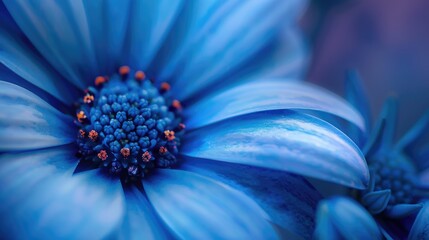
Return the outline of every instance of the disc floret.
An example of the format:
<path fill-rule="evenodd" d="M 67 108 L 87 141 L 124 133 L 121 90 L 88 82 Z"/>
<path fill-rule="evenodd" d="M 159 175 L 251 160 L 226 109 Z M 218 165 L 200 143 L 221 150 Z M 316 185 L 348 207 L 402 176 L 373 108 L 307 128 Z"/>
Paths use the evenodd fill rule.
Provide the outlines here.
<path fill-rule="evenodd" d="M 121 66 L 117 73 L 109 77 L 101 76 L 95 78 L 95 87 L 89 87 L 85 92 L 79 103 L 76 111 L 77 123 L 79 127 L 77 140 L 81 162 L 91 162 L 108 170 L 112 174 L 124 176 L 128 179 L 137 179 L 143 177 L 156 167 L 172 167 L 177 161 L 178 147 L 184 131 L 184 126 L 181 122 L 180 112 L 182 108 L 179 101 L 168 98 L 167 90 L 164 83 L 158 89 L 147 77 L 143 71 L 132 72 L 128 66 Z"/>

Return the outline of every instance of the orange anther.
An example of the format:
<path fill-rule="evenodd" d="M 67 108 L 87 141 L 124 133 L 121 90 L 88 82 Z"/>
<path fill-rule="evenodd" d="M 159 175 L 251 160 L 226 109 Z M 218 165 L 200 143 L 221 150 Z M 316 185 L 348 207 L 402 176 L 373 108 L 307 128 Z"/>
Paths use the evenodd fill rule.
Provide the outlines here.
<path fill-rule="evenodd" d="M 168 152 L 167 148 L 166 148 L 163 146 L 162 145 L 159 149 L 159 153 L 162 154 L 164 154 Z"/>
<path fill-rule="evenodd" d="M 103 161 L 105 161 L 108 157 L 108 155 L 106 151 L 104 150 L 102 150 L 97 154 L 98 158 L 99 158 Z"/>
<path fill-rule="evenodd" d="M 172 102 L 172 105 L 175 109 L 180 110 L 182 109 L 182 106 L 180 102 L 181 101 L 175 100 Z"/>
<path fill-rule="evenodd" d="M 89 94 L 85 95 L 83 99 L 84 103 L 87 103 L 88 104 L 94 101 L 94 96 L 93 96 Z"/>
<path fill-rule="evenodd" d="M 98 132 L 94 131 L 96 130 L 91 130 L 88 135 L 89 138 L 94 142 L 96 141 L 98 136 Z"/>
<path fill-rule="evenodd" d="M 87 117 L 84 112 L 85 111 L 81 111 L 76 114 L 76 115 L 79 122 L 83 122 Z"/>
<path fill-rule="evenodd" d="M 128 148 L 122 148 L 120 151 L 124 158 L 127 158 L 130 154 L 130 149 Z"/>
<path fill-rule="evenodd" d="M 182 130 L 186 128 L 186 125 L 182 123 L 180 123 L 179 126 L 179 130 Z"/>
<path fill-rule="evenodd" d="M 142 158 L 143 162 L 149 162 L 152 157 L 152 155 L 147 151 L 146 151 L 142 154 Z"/>
<path fill-rule="evenodd" d="M 107 81 L 105 77 L 101 76 L 99 76 L 95 78 L 95 85 L 98 86 L 106 82 Z"/>
<path fill-rule="evenodd" d="M 80 129 L 79 132 L 82 137 L 85 137 L 86 132 L 84 130 Z"/>
<path fill-rule="evenodd" d="M 165 138 L 169 140 L 167 141 L 171 141 L 175 139 L 175 133 L 174 131 L 166 130 L 165 132 L 164 130 Z"/>
<path fill-rule="evenodd" d="M 171 87 L 169 83 L 165 82 L 164 81 L 161 85 L 160 90 L 161 88 L 161 91 L 165 92 L 170 90 Z"/>
<path fill-rule="evenodd" d="M 135 79 L 139 81 L 141 81 L 146 77 L 144 72 L 142 71 L 137 71 L 135 74 Z"/>
<path fill-rule="evenodd" d="M 129 74 L 130 70 L 131 69 L 127 66 L 121 66 L 119 69 L 119 74 L 123 76 Z"/>

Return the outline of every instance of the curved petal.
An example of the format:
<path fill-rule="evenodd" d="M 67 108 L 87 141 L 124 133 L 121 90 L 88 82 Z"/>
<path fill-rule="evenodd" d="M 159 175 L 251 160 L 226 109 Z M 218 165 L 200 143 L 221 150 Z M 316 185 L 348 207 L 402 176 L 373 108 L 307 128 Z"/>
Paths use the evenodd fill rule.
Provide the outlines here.
<path fill-rule="evenodd" d="M 395 205 L 389 209 L 388 208 L 386 214 L 391 218 L 403 218 L 415 213 L 419 211 L 423 206 L 423 205 L 419 203 L 417 204 L 399 204 Z"/>
<path fill-rule="evenodd" d="M 186 158 L 179 168 L 191 171 L 218 181 L 228 185 L 244 193 L 250 197 L 264 209 L 270 217 L 272 222 L 286 231 L 291 232 L 305 239 L 310 239 L 314 228 L 314 216 L 317 202 L 321 199 L 321 195 L 301 176 L 274 170 L 255 167 L 245 165 L 199 159 Z"/>
<path fill-rule="evenodd" d="M 317 224 L 315 234 L 315 239 L 323 240 L 324 239 L 382 239 L 379 229 L 376 222 L 366 210 L 356 202 L 351 199 L 343 197 L 337 197 L 325 200 L 324 200 L 319 203 L 316 220 Z"/>
<path fill-rule="evenodd" d="M 389 151 L 393 146 L 393 140 L 396 126 L 397 108 L 397 101 L 392 97 L 388 99 L 384 104 L 383 109 L 380 115 L 368 142 L 363 151 L 367 157 L 371 156 L 376 153 L 380 151 Z"/>
<path fill-rule="evenodd" d="M 365 128 L 364 120 L 356 110 L 339 97 L 323 89 L 309 83 L 297 82 L 289 82 L 284 79 L 278 79 L 276 80 L 263 80 L 237 86 L 226 91 L 208 97 L 186 108 L 184 113 L 187 118 L 186 124 L 190 128 L 194 128 L 202 126 L 228 118 L 249 113 L 271 110 L 284 109 L 311 110 L 327 112 L 341 117 L 359 126 L 363 131 Z"/>
<path fill-rule="evenodd" d="M 371 124 L 372 116 L 371 118 L 370 108 L 367 95 L 363 87 L 363 84 L 359 75 L 356 70 L 352 70 L 347 73 L 345 87 L 346 85 L 346 98 L 351 105 L 353 106 L 359 111 L 363 118 L 365 123 L 365 127 L 367 131 L 371 128 Z M 363 146 L 367 138 L 367 132 L 363 132 L 358 129 L 355 126 L 351 125 L 348 128 L 348 135 L 357 142 L 359 146 Z"/>
<path fill-rule="evenodd" d="M 366 92 L 364 91 L 362 82 L 360 77 L 357 71 L 354 70 L 347 73 L 346 82 L 346 97 L 349 102 L 359 111 L 365 121 L 365 125 L 366 129 L 370 129 L 371 125 L 371 116 L 370 109 Z"/>
<path fill-rule="evenodd" d="M 0 26 L 0 63 L 27 81 L 44 90 L 64 103 L 68 104 L 76 100 L 75 97 L 76 91 L 71 91 L 74 90 L 70 84 L 58 74 L 47 64 L 43 58 L 25 43 L 21 36 L 16 35 L 10 33 Z M 14 79 L 3 79 L 12 83 Z"/>
<path fill-rule="evenodd" d="M 367 207 L 368 211 L 369 211 L 373 214 L 377 214 L 380 213 L 385 210 L 389 202 L 391 195 L 391 190 L 389 189 L 385 189 L 387 190 L 375 191 L 365 194 L 362 198 L 362 204 Z"/>
<path fill-rule="evenodd" d="M 73 166 L 76 166 L 72 162 L 76 161 L 73 156 L 74 150 L 60 148 L 56 148 L 18 154 L 3 154 L 0 159 L 0 183 L 7 188 L 1 189 L 0 200 L 0 212 L 2 216 L 9 216 L 1 220 L 0 231 L 2 235 L 14 239 L 29 239 L 34 238 L 49 239 L 53 238 L 60 239 L 97 239 L 103 237 L 119 224 L 123 213 L 123 201 L 122 188 L 119 181 L 111 181 L 97 174 L 98 171 L 85 172 L 77 176 L 72 176 Z"/>
<path fill-rule="evenodd" d="M 186 59 L 186 55 L 193 46 L 195 39 L 200 39 L 204 37 L 205 28 L 219 22 L 224 15 L 232 11 L 240 1 L 223 1 L 209 0 L 205 1 L 193 0 L 188 0 L 183 3 L 184 5 L 182 11 L 172 27 L 172 31 L 168 35 L 155 60 L 155 63 L 153 67 L 157 68 L 158 75 L 156 79 L 163 81 L 169 80 L 171 82 L 175 81 L 174 77 L 177 72 L 181 70 L 181 66 Z"/>
<path fill-rule="evenodd" d="M 420 173 L 418 177 L 418 181 L 419 185 L 424 187 L 429 188 L 429 168 Z"/>
<path fill-rule="evenodd" d="M 276 239 L 275 233 L 268 221 L 268 217 L 264 211 L 252 200 L 245 195 L 227 186 L 215 181 L 197 174 L 185 171 L 164 169 L 159 171 L 148 179 L 143 182 L 149 200 L 155 209 L 163 220 L 179 238 L 186 239 L 247 239 L 251 238 L 256 239 Z"/>
<path fill-rule="evenodd" d="M 287 78 L 287 81 L 302 81 L 308 64 L 309 56 L 308 51 L 300 31 L 294 27 L 286 30 L 266 47 L 262 49 L 238 68 L 224 76 L 219 80 L 215 81 L 207 87 L 201 89 L 191 97 L 184 101 L 185 104 L 195 102 L 205 98 L 209 94 L 226 91 L 235 86 L 263 79 L 282 78 Z"/>
<path fill-rule="evenodd" d="M 5 5 L 18 25 L 28 38 L 49 63 L 57 69 L 60 73 L 74 84 L 82 89 L 86 87 L 86 77 L 93 76 L 97 73 L 97 65 L 90 36 L 85 12 L 82 1 L 71 0 L 61 1 L 44 0 L 35 2 L 31 1 L 17 0 L 19 1 L 4 1 Z"/>
<path fill-rule="evenodd" d="M 420 211 L 416 218 L 416 219 L 410 231 L 410 236 L 409 234 L 408 239 L 413 240 L 428 239 L 429 237 L 429 206 L 428 202 L 426 202 L 423 207 Z"/>
<path fill-rule="evenodd" d="M 251 59 L 251 60 L 238 70 L 238 75 L 233 74 L 229 79 L 251 79 L 287 77 L 290 78 L 304 79 L 304 76 L 309 60 L 308 48 L 300 31 L 297 27 L 290 27 L 290 29 L 286 29 L 268 48 L 264 48 L 256 57 Z"/>
<path fill-rule="evenodd" d="M 280 112 L 266 112 L 238 117 L 202 128 L 188 132 L 182 146 L 181 153 L 188 156 L 257 166 L 282 170 L 334 182 L 356 188 L 365 188 L 369 181 L 369 171 L 363 156 L 359 149 L 347 136 L 331 125 L 317 118 L 304 114 L 291 111 L 284 111 Z"/>
<path fill-rule="evenodd" d="M 75 141 L 75 137 L 73 122 L 71 118 L 61 113 L 29 91 L 25 89 L 10 83 L 0 81 L 0 109 L 2 109 L 0 116 L 0 151 L 27 150 L 62 145 Z"/>
<path fill-rule="evenodd" d="M 403 150 L 405 150 L 407 153 L 414 154 L 413 150 L 416 150 L 417 146 L 418 143 L 426 136 L 429 131 L 429 111 L 422 117 L 421 117 L 419 121 L 399 140 L 396 146 L 396 148 Z"/>
<path fill-rule="evenodd" d="M 125 189 L 125 196 L 127 205 L 126 212 L 123 223 L 117 230 L 114 234 L 114 239 L 120 238 L 121 239 L 141 239 L 143 238 L 148 240 L 163 239 L 172 239 L 168 231 L 166 226 L 163 224 L 147 199 L 135 186 Z"/>
<path fill-rule="evenodd" d="M 176 80 L 172 85 L 173 92 L 176 92 L 179 99 L 183 99 L 188 97 L 202 88 L 205 87 L 227 75 L 231 70 L 235 70 L 261 50 L 272 42 L 281 30 L 288 27 L 296 18 L 305 1 L 298 0 L 288 1 L 281 1 L 269 0 L 267 1 L 248 1 L 244 2 L 240 1 L 235 2 L 235 6 L 227 9 L 220 7 L 221 14 L 213 14 L 211 18 L 207 19 L 203 25 L 198 28 L 194 36 L 185 43 L 187 48 L 184 52 L 176 68 L 174 77 Z M 184 85 L 188 86 L 184 89 L 179 88 Z"/>
<path fill-rule="evenodd" d="M 131 1 L 127 0 L 123 0 L 119 2 L 116 0 L 92 0 L 88 1 L 83 1 L 86 13 L 87 19 L 96 57 L 100 71 L 98 74 L 105 73 L 109 73 L 118 66 L 124 64 L 121 59 L 124 47 L 124 42 L 131 9 Z"/>
<path fill-rule="evenodd" d="M 157 1 L 132 1 L 130 21 L 128 32 L 126 48 L 128 47 L 126 57 L 128 61 L 133 67 L 145 70 L 148 68 L 156 53 L 157 53 L 180 11 L 183 3 L 181 0 L 174 1 L 166 0 L 161 0 Z"/>
<path fill-rule="evenodd" d="M 429 144 L 427 144 L 419 150 L 417 154 L 413 157 L 413 161 L 419 166 L 419 169 L 424 170 L 429 169 L 429 160 L 428 162 L 429 156 Z M 428 183 L 427 185 L 429 185 Z"/>

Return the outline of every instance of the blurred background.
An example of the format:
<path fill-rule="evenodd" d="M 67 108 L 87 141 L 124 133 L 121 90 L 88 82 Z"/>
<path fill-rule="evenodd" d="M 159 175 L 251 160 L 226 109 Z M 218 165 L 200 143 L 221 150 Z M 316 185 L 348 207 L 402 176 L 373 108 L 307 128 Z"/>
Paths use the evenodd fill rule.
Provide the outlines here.
<path fill-rule="evenodd" d="M 399 100 L 399 117 L 397 137 L 413 125 L 422 115 L 425 111 L 429 111 L 429 0 L 422 0 L 313 0 L 301 20 L 301 26 L 311 45 L 313 54 L 307 78 L 311 82 L 321 85 L 339 94 L 343 94 L 343 83 L 346 69 L 354 68 L 359 71 L 369 98 L 374 119 L 376 118 L 382 106 L 383 102 L 388 96 L 395 95 Z"/>

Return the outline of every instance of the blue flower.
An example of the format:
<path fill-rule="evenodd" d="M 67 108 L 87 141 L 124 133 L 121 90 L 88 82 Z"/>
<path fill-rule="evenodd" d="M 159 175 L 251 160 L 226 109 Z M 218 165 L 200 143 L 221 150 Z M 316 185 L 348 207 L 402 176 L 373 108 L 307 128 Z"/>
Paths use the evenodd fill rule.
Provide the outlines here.
<path fill-rule="evenodd" d="M 299 236 L 310 237 L 308 229 L 314 229 L 313 213 L 320 196 L 304 178 L 291 174 L 297 173 L 361 189 L 365 188 L 369 180 L 368 168 L 360 151 L 347 136 L 320 118 L 310 115 L 321 112 L 339 116 L 364 129 L 363 117 L 344 101 L 328 92 L 311 85 L 285 79 L 298 77 L 305 62 L 301 44 L 292 26 L 302 5 L 301 1 L 86 1 L 7 1 L 1 6 L 0 51 L 1 72 L 0 91 L 0 152 L 0 189 L 1 235 L 13 238 L 172 238 L 221 239 L 226 238 L 255 239 Z M 281 29 L 289 29 L 283 37 Z"/>
<path fill-rule="evenodd" d="M 318 225 L 315 235 L 317 239 L 341 239 L 345 238 L 368 239 L 382 239 L 382 235 L 387 239 L 429 239 L 428 231 L 429 223 L 429 205 L 425 202 L 429 196 L 428 189 L 428 166 L 429 147 L 424 145 L 424 136 L 429 130 L 429 112 L 419 120 L 411 130 L 407 133 L 394 145 L 393 141 L 395 130 L 397 107 L 396 100 L 390 97 L 386 102 L 383 110 L 369 139 L 357 131 L 349 131 L 349 135 L 355 139 L 358 144 L 364 143 L 362 147 L 369 167 L 371 178 L 369 187 L 363 191 L 352 193 L 357 202 L 346 197 L 336 197 L 322 201 L 318 207 L 317 220 Z M 366 117 L 368 126 L 370 121 L 368 106 L 363 98 L 364 94 L 356 72 L 351 72 L 347 82 L 347 95 L 349 99 Z M 417 212 L 418 213 L 413 225 L 412 222 Z"/>

